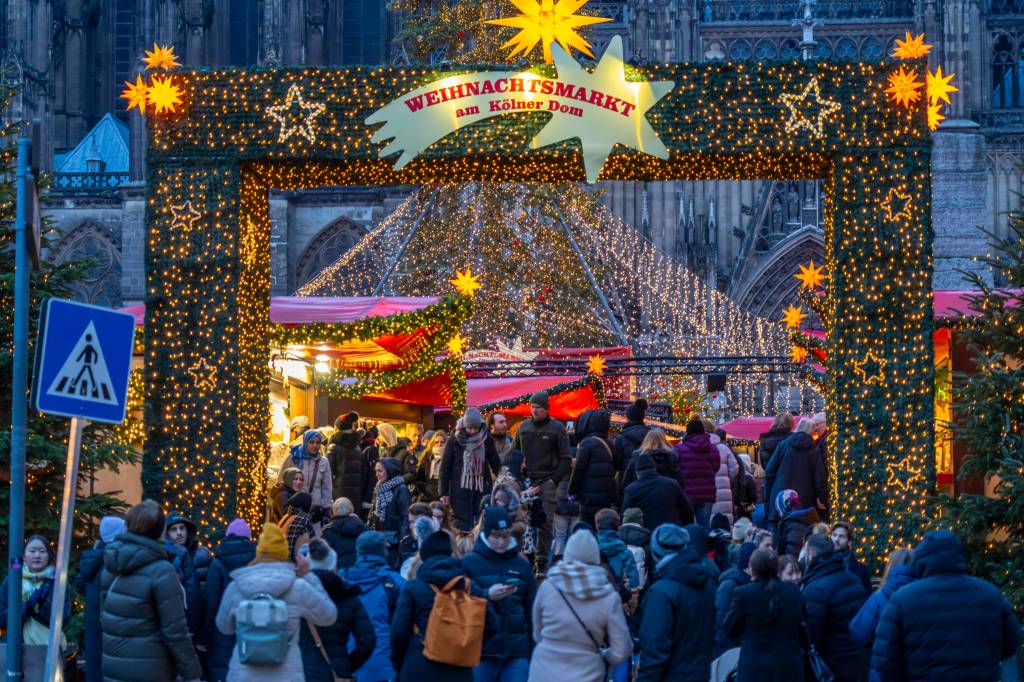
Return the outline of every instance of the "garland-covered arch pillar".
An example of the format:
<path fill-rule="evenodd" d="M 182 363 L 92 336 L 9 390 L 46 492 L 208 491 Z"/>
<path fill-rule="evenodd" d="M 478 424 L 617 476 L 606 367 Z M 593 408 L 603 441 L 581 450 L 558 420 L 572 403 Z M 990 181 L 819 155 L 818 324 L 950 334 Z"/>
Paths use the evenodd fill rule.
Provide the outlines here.
<path fill-rule="evenodd" d="M 145 492 L 193 515 L 204 528 L 214 529 L 239 512 L 255 523 L 262 515 L 263 468 L 268 451 L 266 405 L 269 291 L 267 190 L 324 186 L 479 181 L 580 182 L 585 178 L 583 156 L 574 138 L 536 149 L 529 144 L 552 115 L 544 110 L 507 114 L 463 128 L 431 146 L 397 172 L 393 157 L 377 158 L 385 143 L 373 142 L 365 118 L 389 101 L 427 83 L 458 74 L 426 68 L 384 68 L 187 71 L 173 75 L 183 89 L 184 111 L 154 120 L 149 128 L 146 363 L 147 430 L 144 477 Z M 834 516 L 853 520 L 866 556 L 883 557 L 891 547 L 912 541 L 923 525 L 927 498 L 934 488 L 931 320 L 930 142 L 923 101 L 908 109 L 888 103 L 884 91 L 896 62 L 867 63 L 793 62 L 670 64 L 627 70 L 627 79 L 675 83 L 645 116 L 670 153 L 666 160 L 620 149 L 605 162 L 601 178 L 627 180 L 825 178 L 828 189 L 826 236 L 828 279 L 824 304 L 831 352 L 827 392 Z M 538 77 L 558 78 L 554 67 L 536 67 Z"/>

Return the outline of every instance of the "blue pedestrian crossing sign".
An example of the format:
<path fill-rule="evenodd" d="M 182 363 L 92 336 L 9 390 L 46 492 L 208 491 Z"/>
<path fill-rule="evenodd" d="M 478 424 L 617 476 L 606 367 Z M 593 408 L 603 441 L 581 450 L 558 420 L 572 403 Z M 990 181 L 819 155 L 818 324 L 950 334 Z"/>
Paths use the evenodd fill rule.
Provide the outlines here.
<path fill-rule="evenodd" d="M 98 422 L 121 423 L 126 415 L 127 391 L 134 343 L 135 319 L 133 315 L 97 306 L 52 298 L 43 301 L 36 350 L 36 367 L 32 389 L 33 405 L 38 411 L 53 415 L 83 418 Z"/>

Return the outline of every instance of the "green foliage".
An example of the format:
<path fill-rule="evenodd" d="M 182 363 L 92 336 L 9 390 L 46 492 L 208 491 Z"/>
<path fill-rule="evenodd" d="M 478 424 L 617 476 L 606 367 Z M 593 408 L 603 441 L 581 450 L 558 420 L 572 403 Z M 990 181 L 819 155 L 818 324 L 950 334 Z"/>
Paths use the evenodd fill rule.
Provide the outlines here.
<path fill-rule="evenodd" d="M 1017 212 L 1010 215 L 1008 237 L 1001 238 L 989 232 L 994 256 L 982 260 L 1006 285 L 999 287 L 988 286 L 978 273 L 966 273 L 967 281 L 981 293 L 972 298 L 969 307 L 977 316 L 960 320 L 959 337 L 968 344 L 975 357 L 977 372 L 957 373 L 953 386 L 953 400 L 956 413 L 955 438 L 971 452 L 958 473 L 961 478 L 983 478 L 992 490 L 991 496 L 964 494 L 957 497 L 942 496 L 944 523 L 951 523 L 967 549 L 970 571 L 1000 587 L 1019 614 L 1024 614 L 1024 310 L 1020 298 L 1024 283 L 1024 214 Z"/>

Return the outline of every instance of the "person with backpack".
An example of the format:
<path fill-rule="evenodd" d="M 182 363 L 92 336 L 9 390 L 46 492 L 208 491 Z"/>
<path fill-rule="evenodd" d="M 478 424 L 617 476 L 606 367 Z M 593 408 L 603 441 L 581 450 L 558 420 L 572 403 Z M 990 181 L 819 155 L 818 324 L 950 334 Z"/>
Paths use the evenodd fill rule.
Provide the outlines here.
<path fill-rule="evenodd" d="M 622 523 L 618 530 L 618 536 L 626 545 L 633 555 L 637 568 L 641 589 L 647 586 L 650 569 L 653 565 L 650 552 L 650 544 L 652 532 L 643 526 L 643 512 L 635 506 L 624 510 L 622 517 Z"/>
<path fill-rule="evenodd" d="M 205 682 L 226 682 L 229 664 L 235 644 L 235 637 L 222 632 L 217 628 L 215 620 L 225 591 L 232 580 L 230 573 L 247 565 L 255 558 L 256 544 L 252 539 L 252 532 L 246 521 L 240 518 L 232 521 L 226 529 L 225 538 L 217 547 L 204 585 L 201 592 L 203 618 L 201 628 L 202 638 L 207 647 L 206 656 L 207 673 Z"/>
<path fill-rule="evenodd" d="M 461 427 L 457 428 L 454 437 L 448 440 L 440 468 L 439 481 L 440 502 L 450 505 L 455 526 L 461 531 L 469 531 L 475 525 L 483 497 L 490 493 L 493 480 L 501 471 L 501 463 L 495 448 L 494 442 L 485 428 L 479 410 L 472 407 L 467 409 L 461 420 Z"/>
<path fill-rule="evenodd" d="M 478 618 L 470 618 L 465 622 L 433 617 L 434 605 L 442 599 L 447 606 L 450 591 L 470 588 L 465 582 L 466 575 L 461 561 L 452 556 L 451 534 L 438 530 L 421 543 L 419 554 L 423 562 L 414 579 L 407 582 L 400 593 L 390 631 L 392 660 L 400 680 L 440 682 L 456 681 L 471 682 L 473 678 L 473 668 L 479 663 L 486 613 L 486 600 L 474 603 L 472 596 L 464 601 L 464 608 L 475 612 Z M 473 637 L 469 637 L 470 643 L 469 651 L 456 647 L 458 640 L 470 633 L 480 636 L 480 642 L 472 652 Z M 445 660 L 438 660 L 444 652 L 452 655 Z M 453 634 L 447 628 L 457 628 Z"/>
<path fill-rule="evenodd" d="M 577 444 L 572 472 L 570 474 L 567 489 L 569 499 L 579 503 L 579 518 L 593 527 L 594 517 L 598 510 L 608 507 L 617 500 L 617 489 L 613 461 L 612 448 L 608 440 L 608 433 L 610 425 L 610 413 L 606 410 L 588 410 L 579 417 L 574 435 L 574 439 Z"/>
<path fill-rule="evenodd" d="M 389 549 L 387 541 L 379 532 L 367 531 L 356 540 L 357 559 L 353 567 L 340 572 L 341 579 L 361 589 L 359 599 L 367 613 L 376 636 L 376 644 L 368 660 L 355 673 L 356 682 L 390 682 L 396 674 L 391 660 L 390 624 L 397 605 L 399 594 L 405 582 L 403 578 L 389 567 L 388 560 Z"/>
<path fill-rule="evenodd" d="M 337 556 L 327 543 L 319 538 L 309 543 L 301 553 L 308 557 L 312 574 L 316 576 L 337 609 L 337 618 L 332 625 L 319 627 L 303 620 L 300 625 L 299 647 L 301 652 L 306 682 L 333 682 L 337 680 L 351 679 L 354 671 L 359 669 L 371 655 L 376 645 L 376 638 L 373 627 L 359 598 L 360 589 L 344 581 L 337 573 Z M 350 634 L 353 647 L 349 652 Z"/>
<path fill-rule="evenodd" d="M 619 594 L 606 569 L 601 566 L 600 551 L 595 536 L 588 530 L 582 529 L 570 535 L 562 560 L 551 567 L 537 591 L 532 616 L 535 647 L 531 661 L 529 679 L 547 681 L 604 682 L 609 670 L 631 657 L 632 645 Z"/>
<path fill-rule="evenodd" d="M 595 516 L 598 543 L 599 549 L 606 563 L 617 580 L 626 588 L 632 592 L 637 591 L 642 587 L 634 556 L 626 544 L 617 534 L 620 527 L 620 517 L 615 510 L 609 508 L 600 510 Z"/>
<path fill-rule="evenodd" d="M 84 628 L 85 668 L 86 682 L 102 682 L 102 650 L 101 605 L 101 584 L 104 552 L 107 545 L 113 542 L 125 529 L 125 519 L 115 516 L 104 516 L 101 520 L 99 528 L 100 538 L 92 548 L 83 552 L 79 564 L 79 568 L 74 580 L 74 589 L 85 598 L 85 624 Z"/>
<path fill-rule="evenodd" d="M 188 631 L 183 589 L 162 541 L 165 522 L 164 512 L 154 500 L 146 500 L 130 508 L 125 519 L 127 529 L 104 549 L 104 569 L 101 580 L 101 624 L 103 635 L 103 656 L 102 669 L 105 682 L 167 682 L 181 678 L 187 681 L 198 681 L 202 675 L 202 668 Z"/>
<path fill-rule="evenodd" d="M 527 682 L 531 647 L 532 608 L 536 590 L 536 582 L 531 564 L 520 554 L 512 529 L 512 521 L 505 507 L 491 506 L 484 510 L 482 531 L 471 553 L 462 558 L 464 570 L 475 586 L 487 590 L 496 585 L 508 586 L 513 589 L 502 590 L 499 599 L 493 602 L 499 625 L 496 632 L 484 640 L 481 662 L 474 672 L 474 682 Z"/>
<path fill-rule="evenodd" d="M 236 644 L 230 661 L 227 682 L 275 682 L 304 679 L 302 656 L 298 645 L 300 621 L 305 618 L 315 626 L 329 626 L 337 619 L 337 609 L 316 576 L 310 573 L 309 563 L 301 553 L 297 555 L 297 564 L 288 561 L 288 544 L 282 529 L 274 524 L 266 523 L 261 532 L 253 561 L 247 566 L 231 573 L 232 581 L 225 591 L 216 618 L 216 625 L 223 633 L 236 636 Z"/>

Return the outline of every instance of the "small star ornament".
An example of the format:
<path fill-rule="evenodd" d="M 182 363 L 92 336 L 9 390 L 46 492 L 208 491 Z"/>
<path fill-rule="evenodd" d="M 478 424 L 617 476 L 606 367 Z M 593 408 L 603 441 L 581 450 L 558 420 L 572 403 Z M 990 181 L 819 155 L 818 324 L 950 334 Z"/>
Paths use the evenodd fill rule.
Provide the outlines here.
<path fill-rule="evenodd" d="M 172 215 L 172 219 L 171 228 L 185 232 L 192 232 L 195 222 L 201 218 L 202 214 L 193 207 L 190 200 L 183 204 L 177 205 L 171 204 L 170 208 Z"/>
<path fill-rule="evenodd" d="M 168 70 L 182 66 L 176 61 L 173 46 L 160 46 L 154 43 L 152 51 L 145 51 L 145 56 L 143 61 L 147 70 L 160 69 Z"/>
<path fill-rule="evenodd" d="M 801 363 L 806 359 L 807 355 L 807 351 L 802 348 L 798 346 L 794 345 L 791 349 L 791 358 L 794 363 Z"/>
<path fill-rule="evenodd" d="M 589 358 L 587 369 L 588 373 L 596 376 L 600 376 L 604 374 L 606 370 L 606 361 L 604 357 L 595 355 Z"/>
<path fill-rule="evenodd" d="M 126 89 L 122 93 L 120 97 L 129 101 L 125 111 L 130 111 L 136 107 L 144 116 L 148 99 L 148 87 L 140 75 L 138 75 L 135 84 L 125 80 Z"/>
<path fill-rule="evenodd" d="M 316 118 L 325 111 L 326 105 L 322 103 L 308 102 L 304 99 L 300 86 L 293 83 L 289 88 L 284 102 L 267 108 L 266 113 L 280 124 L 278 142 L 284 142 L 294 135 L 299 135 L 303 137 L 310 143 L 316 143 Z"/>
<path fill-rule="evenodd" d="M 217 368 L 207 362 L 205 357 L 202 357 L 197 364 L 189 368 L 188 372 L 193 378 L 193 382 L 195 387 L 208 392 L 214 390 L 217 384 Z"/>
<path fill-rule="evenodd" d="M 453 356 L 459 356 L 463 355 L 465 349 L 466 341 L 461 335 L 460 333 L 456 333 L 448 342 L 447 346 L 450 354 Z"/>
<path fill-rule="evenodd" d="M 920 91 L 926 84 L 918 80 L 916 69 L 906 69 L 901 64 L 896 71 L 890 74 L 888 79 L 889 87 L 885 89 L 885 93 L 898 105 L 909 108 L 920 99 L 921 95 Z"/>
<path fill-rule="evenodd" d="M 903 192 L 896 188 L 890 188 L 886 198 L 882 201 L 881 206 L 888 221 L 894 222 L 902 218 L 908 220 L 911 218 L 911 197 L 908 193 Z"/>
<path fill-rule="evenodd" d="M 479 282 L 479 276 L 472 275 L 471 268 L 467 268 L 464 272 L 457 272 L 455 278 L 449 281 L 461 295 L 471 298 L 475 297 L 475 291 L 483 286 Z"/>
<path fill-rule="evenodd" d="M 896 39 L 896 47 L 890 56 L 900 59 L 917 59 L 926 56 L 932 48 L 932 46 L 924 43 L 924 33 L 912 37 L 908 30 L 904 40 Z"/>
<path fill-rule="evenodd" d="M 789 114 L 784 126 L 787 133 L 795 133 L 805 128 L 814 137 L 824 137 L 824 127 L 826 120 L 842 109 L 839 102 L 825 98 L 821 94 L 818 77 L 814 77 L 809 81 L 800 94 L 785 93 L 780 96 L 780 101 L 786 108 Z M 817 112 L 813 113 L 816 106 Z"/>
<path fill-rule="evenodd" d="M 801 307 L 791 305 L 783 311 L 783 321 L 789 329 L 799 328 L 806 316 Z"/>
<path fill-rule="evenodd" d="M 890 487 L 897 487 L 909 492 L 915 484 L 924 480 L 924 477 L 920 471 L 910 466 L 908 459 L 904 459 L 903 461 L 897 464 L 893 463 L 888 464 L 886 468 L 887 472 L 887 478 L 886 485 Z"/>
<path fill-rule="evenodd" d="M 884 380 L 884 371 L 887 364 L 887 360 L 878 356 L 870 349 L 862 360 L 854 362 L 854 372 L 863 383 L 870 385 L 881 385 Z M 871 371 L 876 367 L 878 371 Z"/>

